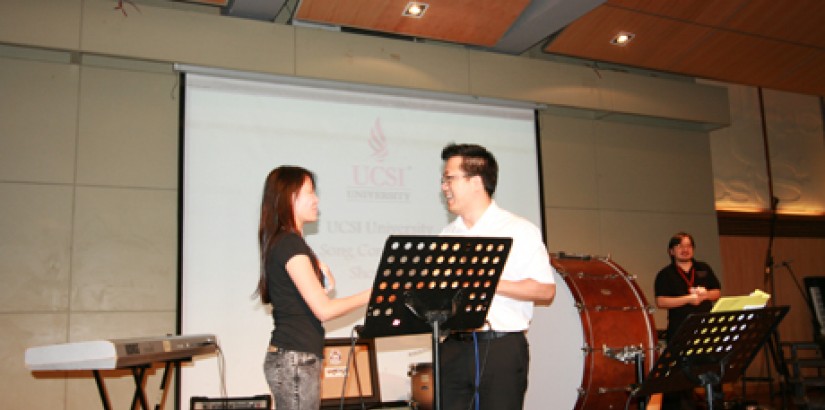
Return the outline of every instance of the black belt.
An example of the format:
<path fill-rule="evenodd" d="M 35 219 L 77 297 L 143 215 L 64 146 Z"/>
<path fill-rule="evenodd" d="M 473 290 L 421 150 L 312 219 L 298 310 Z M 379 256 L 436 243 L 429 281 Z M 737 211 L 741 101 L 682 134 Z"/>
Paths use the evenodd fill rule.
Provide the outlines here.
<path fill-rule="evenodd" d="M 480 331 L 476 332 L 454 332 L 450 334 L 449 338 L 454 340 L 463 341 L 474 341 L 474 335 L 477 340 L 486 341 L 500 338 L 512 335 L 520 334 L 524 335 L 522 331 L 509 332 L 493 331 Z"/>

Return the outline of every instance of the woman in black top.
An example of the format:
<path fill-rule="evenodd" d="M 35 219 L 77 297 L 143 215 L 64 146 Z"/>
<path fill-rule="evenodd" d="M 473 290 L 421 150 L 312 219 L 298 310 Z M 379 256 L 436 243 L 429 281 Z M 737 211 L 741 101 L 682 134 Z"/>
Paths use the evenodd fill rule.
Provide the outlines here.
<path fill-rule="evenodd" d="M 334 285 L 334 280 L 327 267 L 321 263 L 302 237 L 305 223 L 317 222 L 318 216 L 318 198 L 315 192 L 314 175 L 306 169 L 292 166 L 282 166 L 273 170 L 266 179 L 263 194 L 258 237 L 261 255 L 261 272 L 257 292 L 263 303 L 272 305 L 274 327 L 264 365 L 264 372 L 272 392 L 278 410 L 317 410 L 320 405 L 320 377 L 325 333 L 322 322 L 341 316 L 367 304 L 369 296 L 369 289 L 354 295 L 332 300 L 327 293 Z"/>

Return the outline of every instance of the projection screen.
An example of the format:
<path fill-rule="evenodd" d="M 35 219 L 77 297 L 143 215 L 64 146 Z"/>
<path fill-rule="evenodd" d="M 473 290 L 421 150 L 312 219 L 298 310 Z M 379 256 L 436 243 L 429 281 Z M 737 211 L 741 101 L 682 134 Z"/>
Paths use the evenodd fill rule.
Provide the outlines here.
<path fill-rule="evenodd" d="M 336 295 L 348 295 L 371 286 L 385 239 L 392 234 L 435 235 L 451 220 L 440 193 L 441 150 L 448 142 L 481 144 L 492 151 L 500 164 L 499 187 L 495 198 L 501 206 L 523 216 L 542 228 L 537 144 L 533 108 L 461 102 L 379 92 L 330 88 L 325 84 L 289 84 L 274 78 L 231 78 L 220 75 L 189 72 L 183 75 L 185 85 L 182 148 L 181 224 L 182 228 L 180 321 L 182 334 L 208 333 L 217 335 L 225 362 L 225 376 L 220 374 L 218 360 L 200 360 L 182 370 L 180 403 L 186 407 L 190 396 L 218 397 L 224 394 L 236 397 L 270 393 L 262 373 L 263 358 L 273 325 L 268 307 L 253 296 L 259 273 L 259 253 L 256 239 L 263 183 L 267 174 L 278 165 L 300 165 L 316 173 L 320 213 L 319 222 L 308 227 L 304 235 L 321 260 L 329 264 L 337 280 Z M 384 401 L 408 400 L 410 396 L 409 364 L 431 361 L 430 334 L 376 339 L 381 396 Z M 361 311 L 325 324 L 328 337 L 348 337 L 354 325 L 362 323 L 366 311 Z"/>

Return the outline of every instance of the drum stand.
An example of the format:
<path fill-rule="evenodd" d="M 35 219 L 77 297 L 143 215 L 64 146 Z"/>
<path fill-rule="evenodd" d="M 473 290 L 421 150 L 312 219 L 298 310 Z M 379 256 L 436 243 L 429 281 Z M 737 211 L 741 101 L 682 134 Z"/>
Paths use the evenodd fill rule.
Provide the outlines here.
<path fill-rule="evenodd" d="M 444 331 L 477 329 L 483 326 L 502 271 L 512 245 L 512 238 L 443 236 L 391 236 L 387 239 L 380 261 L 367 310 L 364 327 L 360 334 L 367 338 L 413 334 L 432 333 L 432 345 L 434 389 L 434 410 L 441 410 L 440 364 L 440 354 L 439 345 Z"/>
<path fill-rule="evenodd" d="M 689 316 L 678 329 L 675 336 L 660 356 L 648 377 L 634 394 L 648 396 L 654 393 L 690 390 L 698 386 L 705 387 L 707 408 L 713 410 L 714 401 L 714 386 L 724 383 L 732 382 L 739 378 L 758 352 L 760 348 L 789 310 L 789 306 L 782 306 L 750 310 L 693 314 Z"/>
<path fill-rule="evenodd" d="M 616 351 L 604 345 L 603 349 L 604 355 L 628 365 L 632 361 L 635 367 L 636 386 L 640 386 L 644 379 L 644 365 L 645 355 L 643 347 L 640 345 L 638 346 L 626 346 L 620 350 Z M 647 396 L 640 396 L 637 401 L 639 410 L 646 410 Z"/>

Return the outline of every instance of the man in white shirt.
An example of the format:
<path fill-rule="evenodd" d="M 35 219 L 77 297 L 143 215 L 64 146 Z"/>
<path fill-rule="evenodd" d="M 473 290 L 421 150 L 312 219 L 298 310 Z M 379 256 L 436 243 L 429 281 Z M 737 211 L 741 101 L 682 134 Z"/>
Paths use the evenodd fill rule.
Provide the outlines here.
<path fill-rule="evenodd" d="M 529 328 L 535 302 L 550 303 L 555 295 L 554 271 L 540 231 L 535 225 L 525 219 L 500 208 L 492 198 L 495 191 L 498 177 L 498 165 L 493 155 L 482 146 L 471 144 L 450 144 L 441 151 L 444 164 L 441 186 L 449 211 L 458 217 L 441 231 L 443 235 L 513 237 L 513 244 L 489 310 L 485 328 L 451 333 L 441 346 L 441 386 L 443 410 L 467 410 L 473 408 L 485 410 L 522 410 L 527 385 L 529 365 L 529 348 L 525 333 Z"/>

